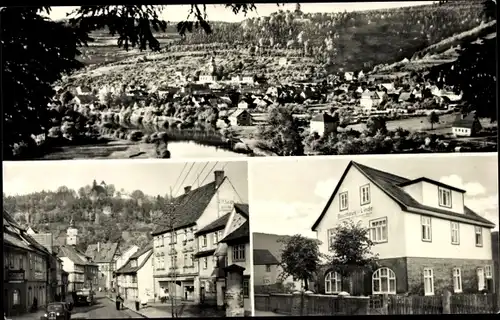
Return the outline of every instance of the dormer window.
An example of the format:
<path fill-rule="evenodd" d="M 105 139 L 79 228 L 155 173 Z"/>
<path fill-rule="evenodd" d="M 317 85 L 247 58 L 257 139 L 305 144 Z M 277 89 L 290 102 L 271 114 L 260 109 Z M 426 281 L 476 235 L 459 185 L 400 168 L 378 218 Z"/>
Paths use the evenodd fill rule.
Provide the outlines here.
<path fill-rule="evenodd" d="M 339 207 L 340 211 L 347 210 L 348 208 L 348 191 L 339 194 Z"/>
<path fill-rule="evenodd" d="M 452 207 L 451 195 L 451 191 L 448 189 L 443 188 L 439 187 L 438 189 L 439 197 L 439 206 L 450 208 Z"/>

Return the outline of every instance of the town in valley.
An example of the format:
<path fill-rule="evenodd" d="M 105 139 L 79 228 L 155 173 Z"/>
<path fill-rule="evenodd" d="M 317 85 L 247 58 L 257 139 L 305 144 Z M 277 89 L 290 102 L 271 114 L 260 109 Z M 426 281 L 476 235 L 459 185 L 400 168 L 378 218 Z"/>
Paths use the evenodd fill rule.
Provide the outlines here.
<path fill-rule="evenodd" d="M 258 15 L 260 4 L 243 6 L 248 9 L 247 16 L 239 14 L 238 21 L 224 22 L 208 15 L 206 24 L 192 23 L 203 16 L 192 16 L 192 22 L 166 23 L 163 30 L 153 32 L 150 48 L 127 42 L 128 48 L 106 29 L 93 30 L 87 34 L 94 40 L 77 49 L 82 53 L 72 58 L 78 66 L 49 84 L 53 93 L 44 97 L 44 116 L 34 115 L 41 127 L 29 126 L 33 132 L 23 132 L 4 143 L 6 157 L 13 159 L 154 158 L 266 156 L 495 151 L 497 146 L 496 97 L 496 74 L 491 65 L 496 58 L 496 9 L 496 1 L 457 1 L 407 4 L 371 10 L 335 9 L 343 4 L 286 4 L 265 15 Z M 59 23 L 85 23 L 85 14 L 78 12 Z M 15 115 L 6 118 L 8 128 L 26 128 Z M 229 16 L 241 4 L 217 9 Z M 166 6 L 165 10 L 176 11 L 178 6 Z"/>
<path fill-rule="evenodd" d="M 50 172 L 57 183 L 67 178 L 83 181 L 89 178 L 85 172 L 96 172 L 109 182 L 95 181 L 76 190 L 63 185 L 55 190 L 45 184 L 43 174 L 33 172 L 40 170 L 52 171 L 54 167 L 41 168 L 39 162 L 24 164 L 19 167 L 7 165 L 4 171 L 4 210 L 3 248 L 5 269 L 3 306 L 8 319 L 45 319 L 57 310 L 62 315 L 65 309 L 72 319 L 196 317 L 231 317 L 252 315 L 249 292 L 251 277 L 249 239 L 249 207 L 246 193 L 247 183 L 246 162 L 221 163 L 217 162 L 136 164 L 115 164 L 105 161 L 99 164 L 63 163 L 57 165 L 60 171 L 64 167 L 65 175 Z M 14 182 L 32 181 L 31 186 L 25 188 L 7 187 Z M 123 179 L 122 169 L 139 178 L 136 182 Z M 143 189 L 129 190 L 127 186 L 139 185 L 146 182 Z M 126 187 L 118 189 L 111 181 L 121 181 Z"/>

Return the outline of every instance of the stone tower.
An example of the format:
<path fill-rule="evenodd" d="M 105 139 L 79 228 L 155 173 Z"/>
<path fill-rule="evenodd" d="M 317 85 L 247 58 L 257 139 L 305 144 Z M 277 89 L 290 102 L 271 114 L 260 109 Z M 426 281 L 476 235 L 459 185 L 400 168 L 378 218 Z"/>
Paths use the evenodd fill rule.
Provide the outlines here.
<path fill-rule="evenodd" d="M 217 66 L 215 62 L 215 58 L 216 57 L 212 56 L 209 68 L 209 72 L 211 75 L 215 75 L 217 68 Z"/>
<path fill-rule="evenodd" d="M 72 217 L 70 221 L 70 224 L 67 230 L 67 234 L 66 243 L 68 245 L 77 245 L 78 243 L 78 229 L 75 227 L 73 217 Z"/>

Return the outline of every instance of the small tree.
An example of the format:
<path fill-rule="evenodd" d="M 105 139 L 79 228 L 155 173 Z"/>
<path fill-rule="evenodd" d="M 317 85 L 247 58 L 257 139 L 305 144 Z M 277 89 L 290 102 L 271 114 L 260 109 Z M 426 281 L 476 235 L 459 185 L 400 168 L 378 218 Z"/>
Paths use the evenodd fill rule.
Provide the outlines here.
<path fill-rule="evenodd" d="M 334 235 L 329 244 L 330 249 L 333 253 L 331 257 L 330 262 L 332 269 L 340 274 L 344 279 L 359 271 L 369 271 L 371 272 L 377 268 L 377 255 L 372 254 L 371 249 L 373 243 L 370 239 L 369 234 L 370 230 L 361 226 L 360 223 L 355 224 L 350 220 L 337 226 L 334 230 Z M 352 290 L 352 279 L 350 279 L 350 286 Z"/>
<path fill-rule="evenodd" d="M 370 136 L 376 135 L 379 131 L 383 134 L 387 133 L 386 120 L 384 117 L 375 116 L 369 118 L 366 123 L 366 129 L 368 132 Z"/>
<path fill-rule="evenodd" d="M 431 130 L 435 129 L 434 128 L 434 124 L 439 123 L 439 116 L 436 112 L 432 111 L 428 116 L 428 121 L 431 125 Z"/>
<path fill-rule="evenodd" d="M 284 279 L 290 276 L 296 279 L 299 279 L 304 282 L 304 287 L 307 291 L 308 287 L 309 281 L 312 280 L 317 270 L 320 263 L 321 254 L 319 250 L 320 241 L 304 237 L 300 235 L 294 235 L 294 236 L 277 240 L 284 244 L 282 249 L 280 265 L 283 270 L 279 277 Z"/>

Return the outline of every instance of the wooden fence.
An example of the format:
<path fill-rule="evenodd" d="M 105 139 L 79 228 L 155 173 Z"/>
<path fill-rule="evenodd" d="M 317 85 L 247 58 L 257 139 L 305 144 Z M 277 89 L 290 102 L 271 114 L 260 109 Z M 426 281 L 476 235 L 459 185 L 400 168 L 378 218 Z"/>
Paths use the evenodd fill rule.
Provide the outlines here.
<path fill-rule="evenodd" d="M 369 306 L 371 315 L 397 315 L 420 314 L 486 314 L 498 312 L 497 299 L 496 294 L 452 294 L 446 291 L 443 295 L 431 296 L 412 296 L 394 295 L 384 296 L 380 295 L 370 296 Z"/>
<path fill-rule="evenodd" d="M 342 315 L 365 315 L 369 314 L 369 297 L 363 297 L 342 296 L 328 295 L 321 295 L 296 292 L 292 294 L 281 294 L 277 293 L 267 294 L 254 294 L 255 309 L 261 311 L 268 311 L 280 314 L 296 316 Z"/>

